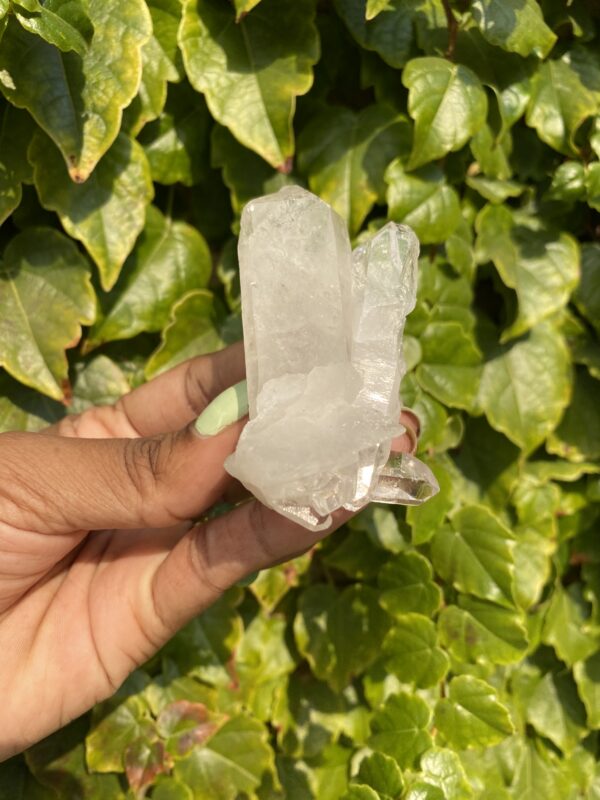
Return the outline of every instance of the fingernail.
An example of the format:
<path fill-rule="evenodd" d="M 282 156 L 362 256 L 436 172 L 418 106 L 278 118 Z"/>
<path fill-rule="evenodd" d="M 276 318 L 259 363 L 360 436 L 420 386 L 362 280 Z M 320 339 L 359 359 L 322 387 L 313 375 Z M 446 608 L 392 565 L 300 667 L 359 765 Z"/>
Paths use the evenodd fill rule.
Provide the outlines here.
<path fill-rule="evenodd" d="M 411 444 L 410 450 L 408 452 L 410 455 L 415 454 L 417 449 L 418 443 L 418 437 L 416 431 L 409 425 L 405 425 L 405 432 L 410 440 Z"/>
<path fill-rule="evenodd" d="M 420 419 L 414 410 L 408 407 L 402 407 L 402 414 L 406 414 L 412 418 L 415 424 L 414 428 L 417 438 L 420 434 L 421 428 L 421 424 Z"/>
<path fill-rule="evenodd" d="M 212 401 L 204 410 L 197 419 L 195 425 L 196 431 L 202 436 L 214 436 L 225 428 L 244 417 L 248 412 L 247 382 L 244 380 L 225 390 Z"/>

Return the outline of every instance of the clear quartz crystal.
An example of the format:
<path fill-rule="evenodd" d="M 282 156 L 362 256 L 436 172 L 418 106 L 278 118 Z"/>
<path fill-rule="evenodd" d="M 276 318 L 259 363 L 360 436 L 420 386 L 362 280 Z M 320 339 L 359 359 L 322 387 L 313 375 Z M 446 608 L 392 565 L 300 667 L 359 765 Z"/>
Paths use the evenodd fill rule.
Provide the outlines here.
<path fill-rule="evenodd" d="M 262 502 L 313 531 L 328 527 L 332 512 L 340 508 L 355 510 L 372 501 L 418 505 L 438 491 L 437 481 L 428 468 L 413 456 L 390 454 L 392 438 L 401 434 L 399 387 L 406 368 L 402 355 L 402 335 L 406 316 L 415 306 L 418 239 L 409 227 L 388 222 L 375 236 L 352 252 L 345 223 L 324 201 L 296 185 L 247 203 L 242 216 L 239 249 L 243 321 L 250 416 L 234 454 L 227 459 L 226 468 Z"/>

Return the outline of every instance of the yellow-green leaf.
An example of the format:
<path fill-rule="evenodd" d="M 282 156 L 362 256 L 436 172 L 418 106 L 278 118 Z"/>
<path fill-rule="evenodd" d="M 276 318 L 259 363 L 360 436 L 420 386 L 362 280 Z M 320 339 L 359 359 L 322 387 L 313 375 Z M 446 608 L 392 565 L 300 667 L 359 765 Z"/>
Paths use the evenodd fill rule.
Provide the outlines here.
<path fill-rule="evenodd" d="M 219 122 L 227 127 L 240 142 L 256 152 L 275 167 L 284 167 L 294 151 L 292 124 L 296 97 L 307 92 L 312 84 L 312 65 L 318 60 L 319 48 L 317 32 L 313 22 L 314 0 L 264 0 L 236 25 L 233 8 L 219 0 L 185 0 L 179 38 L 187 73 L 193 86 L 204 93 L 211 113 Z"/>

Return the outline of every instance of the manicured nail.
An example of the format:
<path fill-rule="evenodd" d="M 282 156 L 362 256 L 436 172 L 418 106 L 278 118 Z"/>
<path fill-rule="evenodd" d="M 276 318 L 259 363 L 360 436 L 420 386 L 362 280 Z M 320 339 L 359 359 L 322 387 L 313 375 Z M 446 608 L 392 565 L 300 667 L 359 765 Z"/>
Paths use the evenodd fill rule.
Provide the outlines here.
<path fill-rule="evenodd" d="M 195 425 L 196 431 L 202 436 L 214 436 L 225 428 L 244 417 L 248 412 L 247 382 L 244 380 L 225 390 L 212 401 L 204 410 L 197 419 Z"/>
<path fill-rule="evenodd" d="M 420 434 L 421 428 L 421 424 L 420 419 L 414 410 L 408 407 L 402 407 L 402 414 L 405 414 L 412 418 L 414 422 L 414 428 L 417 438 Z"/>

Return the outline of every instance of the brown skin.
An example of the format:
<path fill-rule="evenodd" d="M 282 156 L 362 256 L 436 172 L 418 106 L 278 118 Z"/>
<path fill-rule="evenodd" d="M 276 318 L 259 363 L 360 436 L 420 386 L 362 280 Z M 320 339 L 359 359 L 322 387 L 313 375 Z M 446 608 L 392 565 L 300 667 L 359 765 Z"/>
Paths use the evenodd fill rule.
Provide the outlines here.
<path fill-rule="evenodd" d="M 114 693 L 131 671 L 151 657 L 180 627 L 215 601 L 228 588 L 247 574 L 304 553 L 349 517 L 347 512 L 337 514 L 329 531 L 313 533 L 287 520 L 253 500 L 212 521 L 197 526 L 191 521 L 235 487 L 223 467 L 224 458 L 234 450 L 245 419 L 211 438 L 200 438 L 192 424 L 210 400 L 245 376 L 242 346 L 236 345 L 218 353 L 188 361 L 120 399 L 114 406 L 98 407 L 67 419 L 39 434 L 9 433 L 0 435 L 0 743 L 0 760 L 19 752 Z M 406 434 L 394 442 L 394 449 L 408 451 L 413 444 Z M 403 414 L 402 423 L 415 429 L 417 423 L 411 413 Z"/>

